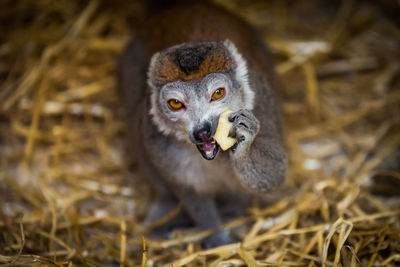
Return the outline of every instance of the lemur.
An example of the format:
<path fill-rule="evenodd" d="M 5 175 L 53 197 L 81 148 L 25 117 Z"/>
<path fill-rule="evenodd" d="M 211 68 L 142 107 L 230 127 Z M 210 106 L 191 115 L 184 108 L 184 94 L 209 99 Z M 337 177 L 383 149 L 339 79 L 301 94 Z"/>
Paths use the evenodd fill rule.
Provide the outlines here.
<path fill-rule="evenodd" d="M 125 106 L 127 119 L 127 144 L 130 156 L 138 166 L 139 177 L 149 181 L 157 193 L 158 199 L 150 209 L 147 221 L 155 220 L 165 215 L 179 202 L 183 203 L 184 210 L 201 230 L 219 228 L 222 223 L 215 199 L 222 198 L 234 204 L 253 195 L 266 194 L 284 182 L 287 165 L 286 155 L 282 140 L 282 120 L 281 109 L 276 96 L 277 85 L 271 56 L 259 32 L 242 19 L 222 8 L 204 1 L 189 4 L 182 4 L 163 10 L 145 19 L 119 57 L 118 70 L 118 86 Z M 213 138 L 217 127 L 219 115 L 227 109 L 233 110 L 228 119 L 234 124 L 229 135 L 237 139 L 236 146 L 223 152 Z M 202 244 L 206 248 L 234 242 L 228 231 L 220 231 L 206 238 Z"/>

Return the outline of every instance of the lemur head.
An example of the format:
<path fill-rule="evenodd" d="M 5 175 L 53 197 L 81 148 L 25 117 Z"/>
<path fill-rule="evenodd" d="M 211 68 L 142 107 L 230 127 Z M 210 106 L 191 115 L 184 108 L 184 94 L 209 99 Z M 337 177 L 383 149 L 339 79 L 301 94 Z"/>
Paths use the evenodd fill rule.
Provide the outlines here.
<path fill-rule="evenodd" d="M 253 108 L 254 93 L 249 86 L 247 68 L 246 63 L 231 41 L 227 40 L 223 42 L 198 42 L 184 43 L 167 49 L 153 55 L 148 72 L 148 81 L 151 91 L 151 113 L 154 123 L 164 135 L 174 135 L 179 139 L 194 143 L 206 160 L 214 159 L 218 152 L 219 148 L 212 137 L 215 133 L 220 113 L 227 109 L 236 110 Z"/>

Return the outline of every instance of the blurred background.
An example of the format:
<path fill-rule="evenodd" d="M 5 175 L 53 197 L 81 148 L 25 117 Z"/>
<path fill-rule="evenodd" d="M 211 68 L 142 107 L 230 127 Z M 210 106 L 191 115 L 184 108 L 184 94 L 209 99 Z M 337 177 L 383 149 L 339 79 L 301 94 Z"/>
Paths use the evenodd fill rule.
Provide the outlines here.
<path fill-rule="evenodd" d="M 400 2 L 393 0 L 372 1 L 274 0 L 218 0 L 214 1 L 242 17 L 260 30 L 274 55 L 285 116 L 285 139 L 290 161 L 287 185 L 293 193 L 288 196 L 283 195 L 267 208 L 250 207 L 245 215 L 227 224 L 244 243 L 202 252 L 196 241 L 209 233 L 199 233 L 195 229 L 175 230 L 169 240 L 159 241 L 141 237 L 148 231 L 141 223 L 152 194 L 148 186 L 135 175 L 135 169 L 124 154 L 123 134 L 124 128 L 123 112 L 116 92 L 115 73 L 116 57 L 132 35 L 132 25 L 144 15 L 145 7 L 142 1 L 107 1 L 1 0 L 0 5 L 0 264 L 7 266 L 187 266 L 398 266 L 400 262 L 400 156 L 400 106 Z"/>

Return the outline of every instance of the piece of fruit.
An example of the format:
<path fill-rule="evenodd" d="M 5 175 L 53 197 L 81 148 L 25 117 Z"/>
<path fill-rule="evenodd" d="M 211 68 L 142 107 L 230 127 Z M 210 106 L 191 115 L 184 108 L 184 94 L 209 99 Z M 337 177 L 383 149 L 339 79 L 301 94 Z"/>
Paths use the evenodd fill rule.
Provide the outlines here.
<path fill-rule="evenodd" d="M 229 132 L 233 125 L 233 123 L 229 122 L 228 117 L 231 112 L 232 114 L 232 110 L 229 110 L 229 109 L 220 114 L 220 115 L 217 128 L 214 137 L 215 140 L 219 145 L 223 151 L 225 151 L 234 145 L 237 141 L 236 139 L 228 136 Z"/>

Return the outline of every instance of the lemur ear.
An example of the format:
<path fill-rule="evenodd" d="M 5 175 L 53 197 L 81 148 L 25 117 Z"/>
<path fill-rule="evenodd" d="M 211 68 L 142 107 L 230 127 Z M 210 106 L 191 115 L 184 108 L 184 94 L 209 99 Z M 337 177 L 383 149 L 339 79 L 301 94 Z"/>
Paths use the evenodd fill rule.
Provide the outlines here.
<path fill-rule="evenodd" d="M 247 83 L 248 77 L 248 69 L 247 64 L 245 60 L 236 47 L 233 42 L 228 39 L 224 41 L 224 44 L 226 48 L 229 52 L 235 64 L 236 65 L 234 69 L 236 78 L 239 81 L 243 81 L 244 79 Z"/>
<path fill-rule="evenodd" d="M 148 84 L 153 90 L 157 88 L 158 87 L 160 83 L 158 78 L 159 74 L 158 71 L 160 68 L 160 63 L 161 65 L 160 59 L 161 57 L 159 52 L 156 52 L 151 58 L 149 67 L 148 72 Z"/>
<path fill-rule="evenodd" d="M 245 94 L 245 107 L 250 110 L 252 110 L 254 106 L 254 101 L 255 95 L 254 91 L 250 88 L 248 80 L 248 69 L 247 64 L 245 60 L 236 47 L 233 42 L 228 39 L 224 41 L 224 45 L 228 51 L 235 65 L 234 70 L 235 79 L 240 83 Z"/>

